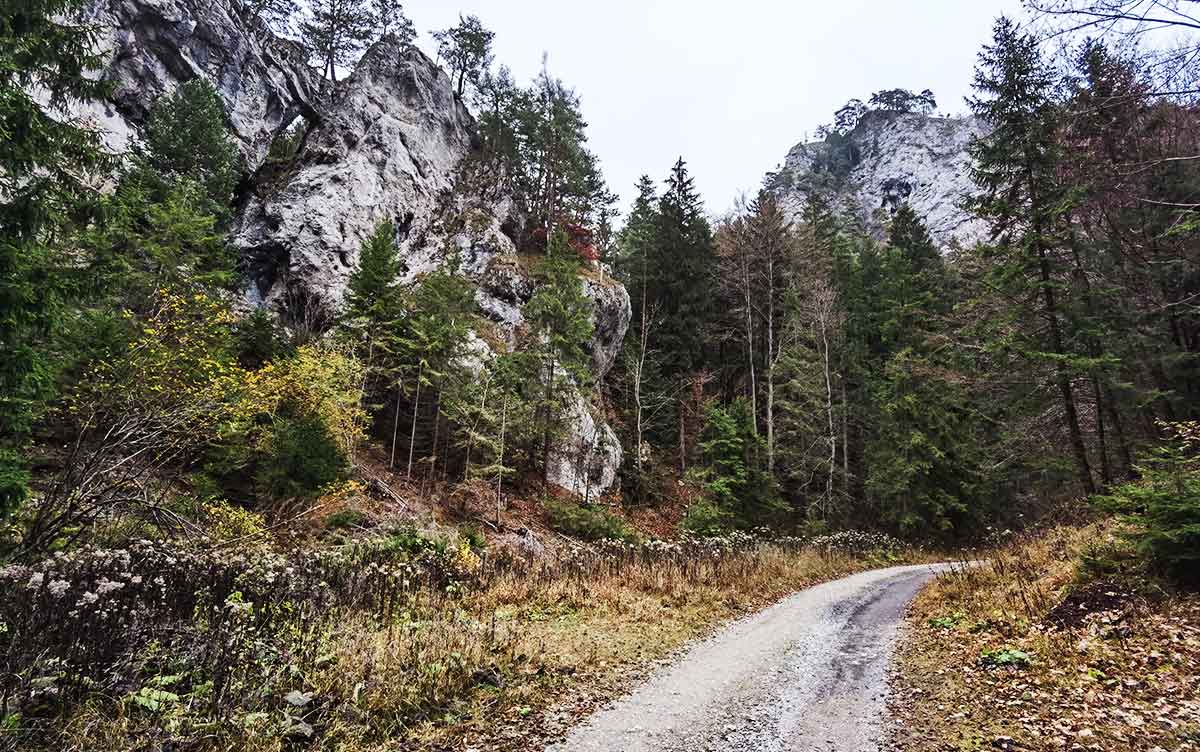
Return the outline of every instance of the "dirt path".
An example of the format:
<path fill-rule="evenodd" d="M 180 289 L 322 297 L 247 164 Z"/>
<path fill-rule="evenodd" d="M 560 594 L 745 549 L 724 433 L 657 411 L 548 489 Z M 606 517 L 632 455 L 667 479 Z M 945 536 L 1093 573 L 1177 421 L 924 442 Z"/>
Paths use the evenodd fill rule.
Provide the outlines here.
<path fill-rule="evenodd" d="M 677 662 L 660 670 L 630 695 L 598 713 L 547 752 L 875 752 L 880 749 L 886 685 L 886 669 L 905 606 L 940 568 L 939 564 L 887 568 L 854 575 L 797 593 L 776 605 L 733 624 L 711 638 L 695 645 Z"/>

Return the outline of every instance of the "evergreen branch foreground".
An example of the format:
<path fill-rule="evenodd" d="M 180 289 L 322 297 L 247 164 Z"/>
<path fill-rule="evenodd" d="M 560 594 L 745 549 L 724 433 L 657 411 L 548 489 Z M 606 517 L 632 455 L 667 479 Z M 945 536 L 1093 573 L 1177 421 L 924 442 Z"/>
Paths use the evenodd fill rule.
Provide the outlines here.
<path fill-rule="evenodd" d="M 2 749 L 146 749 L 165 745 L 199 749 L 271 750 L 299 741 L 337 749 L 440 749 L 465 740 L 495 749 L 525 749 L 631 681 L 639 670 L 717 624 L 825 579 L 919 555 L 875 535 L 846 534 L 811 540 L 762 540 L 745 535 L 672 543 L 624 544 L 610 541 L 537 561 L 481 550 L 462 537 L 430 538 L 408 529 L 353 546 L 287 555 L 265 548 L 236 552 L 141 541 L 122 549 L 84 548 L 37 563 L 0 569 L 0 626 Z"/>

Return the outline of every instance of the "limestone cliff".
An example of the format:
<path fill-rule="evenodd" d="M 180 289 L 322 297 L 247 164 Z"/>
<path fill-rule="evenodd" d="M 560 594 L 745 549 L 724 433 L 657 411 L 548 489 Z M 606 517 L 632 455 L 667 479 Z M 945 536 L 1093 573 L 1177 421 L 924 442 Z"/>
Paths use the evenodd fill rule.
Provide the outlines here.
<path fill-rule="evenodd" d="M 300 45 L 243 22 L 226 0 L 91 0 L 84 12 L 84 21 L 97 28 L 99 49 L 107 61 L 99 75 L 113 84 L 114 90 L 110 103 L 88 105 L 82 113 L 102 129 L 109 145 L 120 152 L 130 145 L 156 99 L 184 82 L 200 77 L 214 84 L 225 105 L 229 126 L 250 169 L 261 164 L 273 139 L 298 116 L 316 119 L 325 83 L 307 64 L 307 55 Z"/>
<path fill-rule="evenodd" d="M 300 46 L 244 22 L 225 0 L 92 0 L 85 15 L 98 27 L 107 64 L 97 73 L 115 84 L 112 101 L 74 113 L 97 123 L 114 149 L 125 150 L 136 137 L 157 97 L 196 77 L 211 81 L 223 102 L 229 126 L 252 174 L 237 207 L 230 237 L 247 277 L 245 303 L 269 307 L 287 322 L 319 326 L 340 307 L 363 241 L 383 218 L 392 220 L 398 229 L 397 242 L 406 266 L 401 283 L 410 283 L 457 255 L 462 273 L 475 284 L 480 313 L 500 336 L 476 339 L 477 349 L 516 347 L 526 334 L 521 308 L 536 288 L 509 237 L 522 220 L 509 201 L 466 195 L 455 186 L 458 168 L 477 146 L 474 118 L 454 93 L 450 77 L 415 47 L 403 47 L 390 37 L 375 43 L 347 78 L 331 86 L 311 69 Z M 552 457 L 550 481 L 577 494 L 594 497 L 613 486 L 622 456 L 618 440 L 581 393 L 569 414 L 569 430 Z M 629 295 L 615 280 L 580 279 L 594 307 L 595 336 L 590 346 L 597 380 L 613 365 L 629 321 Z M 266 161 L 272 142 L 299 117 L 304 131 L 298 152 L 284 163 Z"/>
<path fill-rule="evenodd" d="M 986 226 L 960 208 L 962 198 L 976 190 L 969 173 L 970 159 L 966 150 L 972 139 L 986 132 L 983 124 L 975 118 L 943 118 L 914 113 L 877 111 L 867 113 L 846 136 L 821 142 L 801 143 L 791 149 L 782 167 L 769 179 L 769 187 L 781 197 L 785 208 L 798 215 L 807 192 L 817 188 L 832 196 L 836 207 L 847 216 L 855 218 L 875 237 L 882 237 L 887 220 L 900 205 L 907 203 L 925 220 L 935 241 L 946 248 L 954 244 L 969 245 L 986 238 Z"/>

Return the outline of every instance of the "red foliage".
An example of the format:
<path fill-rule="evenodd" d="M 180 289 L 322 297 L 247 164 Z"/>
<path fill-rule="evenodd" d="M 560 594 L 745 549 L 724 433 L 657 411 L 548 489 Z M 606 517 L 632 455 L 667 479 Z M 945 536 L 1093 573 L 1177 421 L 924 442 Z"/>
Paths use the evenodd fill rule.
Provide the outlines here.
<path fill-rule="evenodd" d="M 581 258 L 592 263 L 600 261 L 600 252 L 594 241 L 594 235 L 592 230 L 583 225 L 575 223 L 561 223 L 558 228 L 566 234 L 568 246 Z M 533 233 L 533 240 L 540 248 L 547 248 L 547 231 L 543 228 L 537 228 Z"/>

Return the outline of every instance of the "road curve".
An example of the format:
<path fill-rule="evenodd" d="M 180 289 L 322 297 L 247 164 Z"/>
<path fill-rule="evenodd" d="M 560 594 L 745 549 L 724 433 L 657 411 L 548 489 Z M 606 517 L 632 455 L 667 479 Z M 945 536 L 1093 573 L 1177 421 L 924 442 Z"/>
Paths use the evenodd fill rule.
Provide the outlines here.
<path fill-rule="evenodd" d="M 661 669 L 629 695 L 597 713 L 546 752 L 877 752 L 881 747 L 887 669 L 901 616 L 910 600 L 944 565 L 921 565 L 888 568 L 861 573 L 802 591 L 767 609 L 732 624 L 714 636 L 694 645 L 676 662 Z"/>

